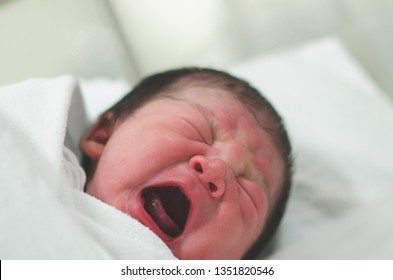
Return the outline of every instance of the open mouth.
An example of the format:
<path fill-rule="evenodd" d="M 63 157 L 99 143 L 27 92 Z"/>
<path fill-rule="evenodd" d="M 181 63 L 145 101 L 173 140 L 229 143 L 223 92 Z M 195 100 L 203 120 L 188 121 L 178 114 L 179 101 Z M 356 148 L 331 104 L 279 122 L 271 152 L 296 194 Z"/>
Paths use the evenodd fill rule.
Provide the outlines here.
<path fill-rule="evenodd" d="M 184 194 L 178 187 L 172 186 L 164 186 L 160 187 L 149 187 L 142 192 L 142 196 L 144 201 L 144 208 L 164 234 L 173 238 L 178 236 L 183 232 L 188 216 L 190 208 L 190 202 Z"/>

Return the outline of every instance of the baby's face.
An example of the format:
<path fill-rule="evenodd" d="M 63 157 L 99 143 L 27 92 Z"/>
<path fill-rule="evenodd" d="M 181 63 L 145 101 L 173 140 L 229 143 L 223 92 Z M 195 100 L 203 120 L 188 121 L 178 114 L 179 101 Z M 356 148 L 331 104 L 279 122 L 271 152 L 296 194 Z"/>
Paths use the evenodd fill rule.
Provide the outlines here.
<path fill-rule="evenodd" d="M 240 259 L 261 233 L 272 206 L 280 191 L 284 163 L 269 134 L 259 126 L 255 118 L 245 106 L 223 90 L 201 87 L 192 87 L 172 93 L 170 97 L 160 97 L 149 102 L 125 120 L 119 121 L 111 131 L 96 159 L 96 170 L 86 187 L 88 193 L 133 217 L 149 228 L 162 239 L 179 259 Z"/>

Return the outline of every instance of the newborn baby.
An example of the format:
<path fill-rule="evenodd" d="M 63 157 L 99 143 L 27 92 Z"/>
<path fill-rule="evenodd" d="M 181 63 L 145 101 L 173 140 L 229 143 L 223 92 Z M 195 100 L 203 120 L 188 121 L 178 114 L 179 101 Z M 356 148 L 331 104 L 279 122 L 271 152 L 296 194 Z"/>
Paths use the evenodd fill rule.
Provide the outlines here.
<path fill-rule="evenodd" d="M 261 94 L 245 82 L 226 73 L 210 69 L 186 68 L 157 74 L 145 79 L 120 101 L 101 116 L 85 134 L 81 140 L 80 147 L 85 156 L 84 165 L 87 175 L 86 192 L 136 219 L 149 228 L 166 243 L 176 257 L 183 259 L 237 259 L 254 257 L 267 242 L 274 232 L 283 214 L 291 182 L 291 152 L 288 137 L 279 115 Z"/>

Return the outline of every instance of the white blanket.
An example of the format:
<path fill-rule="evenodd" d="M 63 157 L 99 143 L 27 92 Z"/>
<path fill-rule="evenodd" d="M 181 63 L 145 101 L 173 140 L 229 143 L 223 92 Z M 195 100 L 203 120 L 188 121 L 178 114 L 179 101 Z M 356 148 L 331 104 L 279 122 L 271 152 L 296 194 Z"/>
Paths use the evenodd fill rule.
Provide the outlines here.
<path fill-rule="evenodd" d="M 63 149 L 70 104 L 81 101 L 75 79 L 67 76 L 54 79 L 29 80 L 15 85 L 0 87 L 0 226 L 0 259 L 174 259 L 173 255 L 163 242 L 148 229 L 132 218 L 86 194 L 80 190 L 84 183 L 84 174 L 77 163 L 76 157 L 67 149 Z M 79 129 L 83 127 L 83 120 L 80 120 Z M 70 138 L 76 137 L 70 130 Z"/>

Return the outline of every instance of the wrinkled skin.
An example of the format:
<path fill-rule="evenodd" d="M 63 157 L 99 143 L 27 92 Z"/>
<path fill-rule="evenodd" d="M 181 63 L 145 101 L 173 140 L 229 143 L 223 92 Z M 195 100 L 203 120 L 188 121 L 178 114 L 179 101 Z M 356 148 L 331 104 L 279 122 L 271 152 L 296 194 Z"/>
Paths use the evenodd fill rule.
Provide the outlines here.
<path fill-rule="evenodd" d="M 87 193 L 113 206 L 136 219 L 156 233 L 167 245 L 176 257 L 183 259 L 240 259 L 260 234 L 272 207 L 279 194 L 284 165 L 282 158 L 271 137 L 258 123 L 264 122 L 264 116 L 255 116 L 241 103 L 230 94 L 219 88 L 194 87 L 184 89 L 153 99 L 124 120 L 117 120 L 114 126 L 109 125 L 113 115 L 109 112 L 99 119 L 85 135 L 81 141 L 81 148 L 94 162 L 95 170 L 87 184 Z M 141 193 L 148 186 L 177 186 L 185 193 L 192 204 L 185 228 L 180 236 L 172 238 L 163 233 L 144 209 Z"/>

